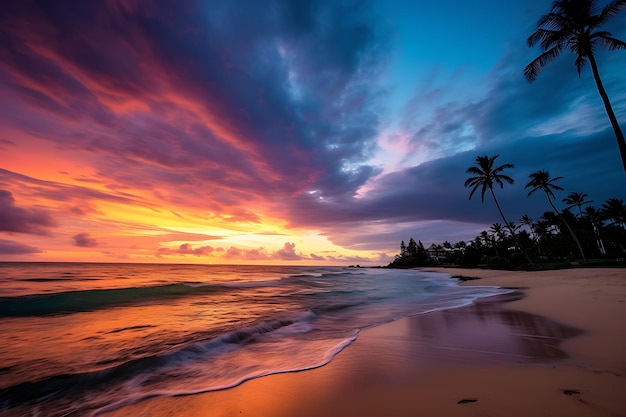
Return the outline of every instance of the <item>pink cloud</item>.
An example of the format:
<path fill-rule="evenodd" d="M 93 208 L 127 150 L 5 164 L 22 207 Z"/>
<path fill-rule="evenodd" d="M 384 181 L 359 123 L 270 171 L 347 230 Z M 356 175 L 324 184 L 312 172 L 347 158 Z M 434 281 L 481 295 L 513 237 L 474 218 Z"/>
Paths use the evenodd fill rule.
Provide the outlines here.
<path fill-rule="evenodd" d="M 205 256 L 210 256 L 215 249 L 211 246 L 207 246 L 199 247 L 194 249 L 190 243 L 185 243 L 180 245 L 178 249 L 166 248 L 159 248 L 154 256 L 161 257 L 164 255 L 182 255 Z"/>
<path fill-rule="evenodd" d="M 295 243 L 285 242 L 283 248 L 279 250 L 274 253 L 274 257 L 278 259 L 285 260 L 301 260 L 302 256 L 297 254 L 295 251 Z"/>
<path fill-rule="evenodd" d="M 7 255 L 19 255 L 28 254 L 39 253 L 42 252 L 38 248 L 31 246 L 8 240 L 0 239 L 0 254 Z"/>
<path fill-rule="evenodd" d="M 91 237 L 90 234 L 86 233 L 80 233 L 73 236 L 73 238 L 75 242 L 75 246 L 89 248 L 98 246 L 98 243 L 96 239 Z"/>
<path fill-rule="evenodd" d="M 34 208 L 30 209 L 19 207 L 15 204 L 15 200 L 11 192 L 4 190 L 0 190 L 0 231 L 30 234 L 45 235 L 49 235 L 49 229 L 57 225 L 55 221 L 49 213 L 42 209 Z"/>

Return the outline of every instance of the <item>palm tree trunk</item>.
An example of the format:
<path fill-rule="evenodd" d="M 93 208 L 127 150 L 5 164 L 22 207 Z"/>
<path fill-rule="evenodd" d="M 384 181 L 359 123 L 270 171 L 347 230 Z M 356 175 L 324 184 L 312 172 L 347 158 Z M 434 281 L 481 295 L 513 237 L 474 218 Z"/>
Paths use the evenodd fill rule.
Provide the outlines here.
<path fill-rule="evenodd" d="M 527 261 L 530 266 L 535 267 L 539 266 L 535 263 L 534 263 L 527 253 L 525 249 L 522 245 L 518 240 L 513 230 L 504 215 L 499 204 L 492 187 L 489 187 L 492 196 L 503 221 L 509 230 L 517 246 L 519 247 Z"/>
<path fill-rule="evenodd" d="M 574 232 L 555 206 L 552 201 L 549 194 L 546 191 L 546 195 L 548 199 L 549 203 L 553 210 L 559 218 L 565 225 L 570 233 L 576 244 L 582 257 L 583 263 L 586 263 L 586 259 L 581 245 L 579 241 Z"/>
<path fill-rule="evenodd" d="M 543 257 L 543 253 L 539 244 L 539 237 L 537 233 L 536 233 L 532 224 L 530 222 L 528 225 L 531 231 L 531 235 L 537 247 L 540 257 L 541 258 Z"/>
<path fill-rule="evenodd" d="M 621 158 L 625 172 L 626 172 L 626 140 L 615 115 L 607 93 L 604 88 L 603 84 L 601 80 L 595 59 L 594 54 L 589 54 L 589 59 L 598 91 L 601 97 L 615 134 L 617 140 Z"/>
<path fill-rule="evenodd" d="M 605 255 L 606 251 L 602 240 L 599 231 L 599 229 L 596 223 L 592 218 L 591 220 L 592 226 L 595 234 L 596 236 L 596 242 L 598 246 L 598 249 L 601 255 Z"/>

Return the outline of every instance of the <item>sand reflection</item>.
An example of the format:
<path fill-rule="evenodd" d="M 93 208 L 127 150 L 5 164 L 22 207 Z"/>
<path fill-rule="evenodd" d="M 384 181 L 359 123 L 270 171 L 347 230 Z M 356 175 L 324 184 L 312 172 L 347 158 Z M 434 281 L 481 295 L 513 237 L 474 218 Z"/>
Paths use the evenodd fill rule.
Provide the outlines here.
<path fill-rule="evenodd" d="M 405 319 L 363 331 L 357 341 L 340 354 L 328 365 L 315 370 L 271 376 L 249 381 L 234 389 L 185 397 L 155 398 L 117 411 L 106 416 L 146 415 L 155 416 L 181 415 L 186 417 L 251 414 L 262 416 L 312 416 L 327 415 L 330 409 L 337 415 L 403 415 L 409 405 L 404 401 L 419 394 L 425 400 L 443 395 L 432 384 L 433 371 L 463 368 L 474 369 L 493 366 L 499 367 L 527 363 L 543 364 L 561 362 L 569 356 L 560 346 L 564 341 L 580 334 L 579 330 L 538 315 L 511 310 L 495 296 L 468 307 L 437 312 Z M 519 296 L 514 293 L 507 298 Z M 443 382 L 448 386 L 453 381 Z"/>

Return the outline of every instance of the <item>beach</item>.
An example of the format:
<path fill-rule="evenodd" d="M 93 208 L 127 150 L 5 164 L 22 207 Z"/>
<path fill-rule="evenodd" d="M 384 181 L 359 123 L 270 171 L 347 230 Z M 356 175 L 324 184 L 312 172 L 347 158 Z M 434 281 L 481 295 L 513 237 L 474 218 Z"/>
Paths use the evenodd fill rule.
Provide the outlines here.
<path fill-rule="evenodd" d="M 470 306 L 433 312 L 405 318 L 361 331 L 356 341 L 337 355 L 330 363 L 315 369 L 273 375 L 249 380 L 234 388 L 194 395 L 152 398 L 103 414 L 108 417 L 137 416 L 165 417 L 238 416 L 276 417 L 285 416 L 549 416 L 626 416 L 626 276 L 624 269 L 587 269 L 583 268 L 532 272 L 432 268 L 428 270 L 482 279 L 463 282 L 462 286 L 497 286 L 519 289 L 511 294 L 485 298 Z"/>

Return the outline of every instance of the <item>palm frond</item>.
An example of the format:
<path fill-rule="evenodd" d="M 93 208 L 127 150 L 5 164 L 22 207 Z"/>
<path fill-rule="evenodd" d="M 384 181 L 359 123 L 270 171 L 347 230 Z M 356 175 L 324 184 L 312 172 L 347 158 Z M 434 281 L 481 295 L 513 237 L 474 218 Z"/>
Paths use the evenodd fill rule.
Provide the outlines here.
<path fill-rule="evenodd" d="M 572 34 L 568 31 L 560 30 L 562 31 L 552 31 L 541 41 L 540 46 L 542 51 L 546 51 L 556 46 L 561 45 L 568 42 L 572 38 Z"/>
<path fill-rule="evenodd" d="M 540 187 L 536 186 L 534 187 L 529 191 L 527 195 L 529 196 L 531 195 L 538 190 L 541 189 Z M 524 188 L 528 188 L 528 183 L 527 186 Z"/>
<path fill-rule="evenodd" d="M 550 62 L 559 56 L 562 50 L 562 45 L 558 45 L 543 53 L 536 58 L 524 68 L 524 74 L 526 78 L 529 82 L 535 81 L 540 70 L 544 67 Z"/>
<path fill-rule="evenodd" d="M 471 174 L 479 175 L 483 175 L 484 173 L 480 168 L 473 166 L 471 167 L 469 167 L 466 171 L 466 173 Z"/>
<path fill-rule="evenodd" d="M 538 27 L 541 27 L 555 29 L 559 28 L 563 26 L 565 20 L 563 15 L 558 13 L 551 12 L 551 13 L 542 16 L 539 20 L 537 24 Z"/>
<path fill-rule="evenodd" d="M 626 42 L 620 40 L 612 37 L 610 36 L 600 36 L 599 39 L 603 46 L 610 50 L 613 50 L 626 49 Z"/>
<path fill-rule="evenodd" d="M 478 185 L 475 185 L 471 191 L 469 197 L 469 199 L 471 199 L 478 188 Z M 467 182 L 466 185 L 467 187 Z"/>
<path fill-rule="evenodd" d="M 613 0 L 603 8 L 601 12 L 598 16 L 597 23 L 596 21 L 597 27 L 605 23 L 621 11 L 626 9 L 626 0 Z"/>
<path fill-rule="evenodd" d="M 575 61 L 575 63 L 579 77 L 580 78 L 582 69 L 586 64 L 587 60 L 586 56 L 582 55 L 578 55 Z"/>
<path fill-rule="evenodd" d="M 465 187 L 472 186 L 476 185 L 480 181 L 480 177 L 470 177 L 464 182 Z"/>
<path fill-rule="evenodd" d="M 514 184 L 514 179 L 509 176 L 505 175 L 500 175 L 499 178 L 500 178 L 509 184 Z"/>
<path fill-rule="evenodd" d="M 506 163 L 506 164 L 501 165 L 493 169 L 492 168 L 492 173 L 495 175 L 500 173 L 501 172 L 505 169 L 514 168 L 514 165 L 510 163 Z"/>
<path fill-rule="evenodd" d="M 542 42 L 545 39 L 552 36 L 557 31 L 540 28 L 539 28 L 529 36 L 527 40 L 527 44 L 529 47 L 533 47 L 537 44 Z"/>

